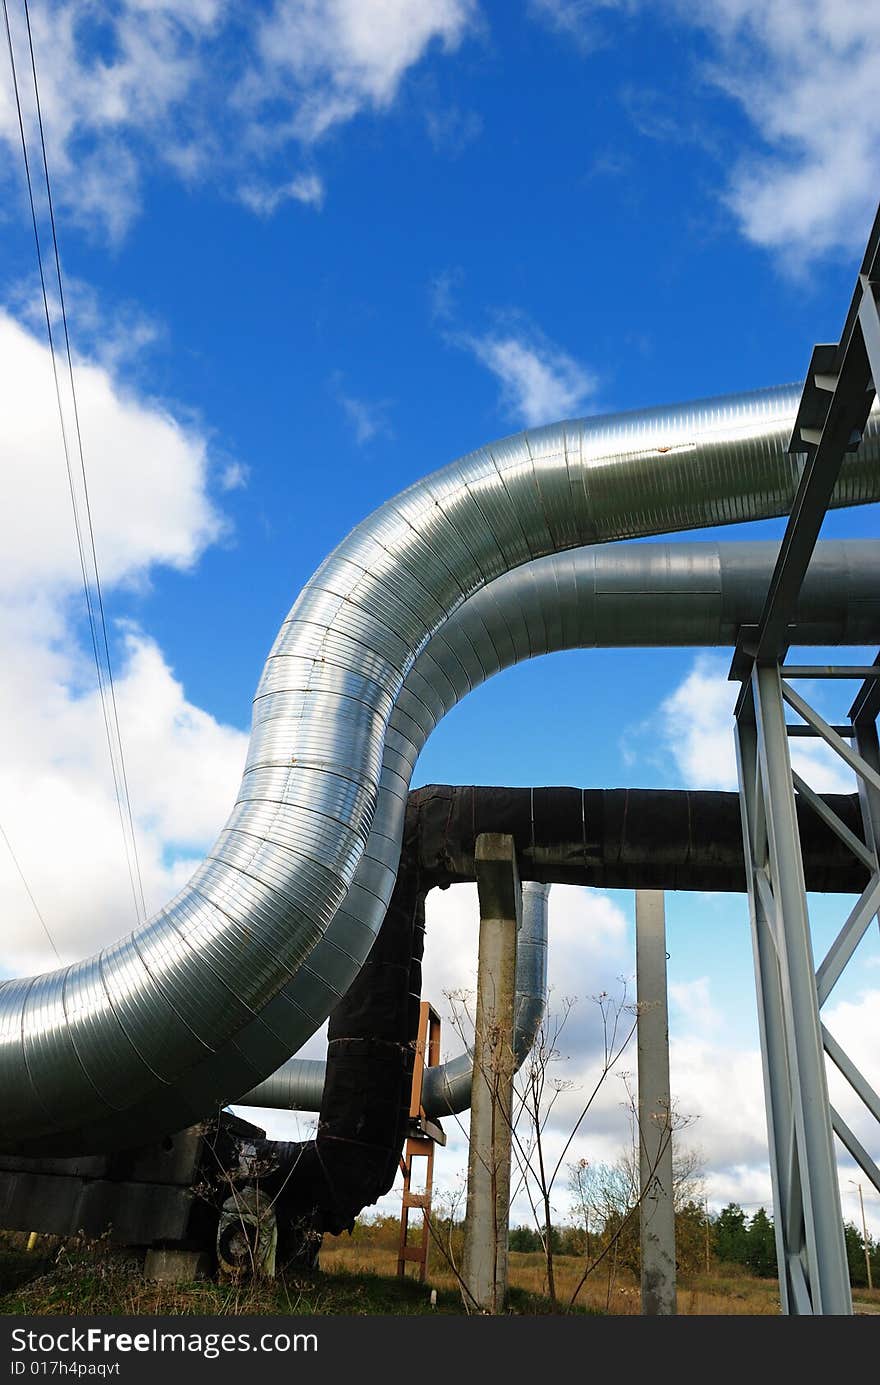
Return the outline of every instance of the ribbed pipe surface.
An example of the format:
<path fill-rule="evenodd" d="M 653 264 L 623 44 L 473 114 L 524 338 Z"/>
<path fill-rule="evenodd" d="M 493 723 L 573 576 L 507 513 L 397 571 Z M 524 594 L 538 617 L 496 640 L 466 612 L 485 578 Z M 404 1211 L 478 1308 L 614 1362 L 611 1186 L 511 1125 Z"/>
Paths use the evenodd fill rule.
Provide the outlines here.
<path fill-rule="evenodd" d="M 544 1015 L 547 984 L 547 905 L 551 885 L 525 880 L 522 884 L 522 922 L 517 937 L 517 946 L 514 1045 L 515 1069 L 519 1069 L 531 1049 Z M 299 1059 L 294 1057 L 241 1098 L 237 1104 L 265 1108 L 316 1111 L 320 1109 L 326 1071 L 326 1062 Z M 473 1060 L 470 1051 L 424 1071 L 423 1104 L 427 1116 L 436 1117 L 463 1111 L 470 1105 Z"/>
<path fill-rule="evenodd" d="M 800 391 L 790 387 L 675 407 L 565 423 L 522 433 L 473 453 L 412 486 L 356 527 L 318 569 L 281 627 L 257 689 L 249 750 L 239 798 L 218 840 L 185 888 L 143 927 L 85 962 L 0 986 L 0 1091 L 4 1105 L 3 1149 L 77 1152 L 134 1143 L 189 1124 L 266 1077 L 319 1026 L 365 957 L 393 885 L 402 812 L 420 733 L 457 699 L 456 686 L 482 680 L 490 635 L 436 663 L 436 685 L 425 679 L 393 711 L 416 658 L 459 605 L 497 576 L 537 557 L 594 542 L 763 518 L 788 512 L 798 479 L 798 462 L 785 451 Z M 832 503 L 847 506 L 880 499 L 878 422 L 873 415 L 861 449 L 845 459 Z M 380 783 L 400 806 L 381 820 L 376 811 Z"/>
<path fill-rule="evenodd" d="M 468 690 L 509 664 L 562 648 L 663 646 L 708 647 L 733 645 L 741 626 L 758 622 L 779 549 L 775 542 L 613 544 L 589 547 L 536 560 L 503 575 L 468 599 L 433 637 L 408 676 L 391 718 L 391 727 L 409 735 L 420 752 L 435 721 L 422 720 L 416 729 L 403 707 L 419 702 L 418 691 L 426 682 L 436 689 L 438 664 L 454 679 L 454 698 L 443 710 L 449 710 Z M 804 645 L 871 644 L 880 640 L 880 541 L 824 541 L 817 546 L 799 597 L 795 643 Z M 324 1063 L 293 1057 L 256 1088 L 239 1098 L 239 1104 L 284 1109 L 319 1110 L 324 1079 Z M 471 1058 L 465 1054 L 431 1071 L 426 1080 L 426 1110 L 431 1116 L 465 1109 L 469 1101 Z M 376 821 L 384 822 L 399 809 L 399 800 L 381 789 Z M 517 1031 L 516 1056 L 519 1067 L 531 1045 L 524 1026 Z M 482 643 L 479 675 L 467 654 Z M 517 966 L 518 1006 L 521 981 L 531 988 L 531 976 Z M 372 835 L 359 871 L 372 860 Z M 542 915 L 546 947 L 546 903 Z"/>

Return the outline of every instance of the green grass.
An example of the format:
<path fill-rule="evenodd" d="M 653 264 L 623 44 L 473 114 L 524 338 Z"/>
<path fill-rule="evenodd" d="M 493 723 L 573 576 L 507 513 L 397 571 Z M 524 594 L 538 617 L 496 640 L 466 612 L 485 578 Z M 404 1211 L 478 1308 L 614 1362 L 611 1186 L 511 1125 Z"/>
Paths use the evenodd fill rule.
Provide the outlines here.
<path fill-rule="evenodd" d="M 464 1310 L 457 1290 L 438 1287 L 436 1308 L 430 1305 L 430 1286 L 419 1284 L 416 1279 L 335 1268 L 332 1273 L 280 1274 L 275 1280 L 222 1284 L 206 1280 L 185 1284 L 155 1283 L 143 1280 L 140 1260 L 131 1254 L 100 1245 L 62 1242 L 47 1250 L 28 1253 L 22 1245 L 9 1246 L 7 1236 L 0 1245 L 0 1315 L 263 1315 L 267 1314 L 314 1315 L 367 1315 L 462 1314 Z M 544 1297 L 513 1287 L 508 1312 L 517 1315 L 547 1314 L 551 1307 Z"/>

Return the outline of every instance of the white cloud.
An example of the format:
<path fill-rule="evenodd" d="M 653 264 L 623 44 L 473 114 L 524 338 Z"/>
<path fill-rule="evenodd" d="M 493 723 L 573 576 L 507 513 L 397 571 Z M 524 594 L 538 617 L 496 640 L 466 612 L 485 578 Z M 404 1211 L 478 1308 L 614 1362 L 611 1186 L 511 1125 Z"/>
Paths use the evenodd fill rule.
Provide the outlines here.
<path fill-rule="evenodd" d="M 43 118 L 55 193 L 59 200 L 86 228 L 100 223 L 111 239 L 119 239 L 139 208 L 141 172 L 140 138 L 145 138 L 161 158 L 164 145 L 176 146 L 171 116 L 189 97 L 200 76 L 200 45 L 208 41 L 224 9 L 216 0 L 149 0 L 126 0 L 97 18 L 88 0 L 59 0 L 33 9 L 31 16 Z M 32 151 L 39 150 L 26 32 L 19 6 L 10 8 L 20 90 Z M 0 140 L 6 143 L 17 175 L 21 161 L 18 126 L 10 83 L 4 83 L 0 92 Z"/>
<path fill-rule="evenodd" d="M 676 1027 L 683 1033 L 695 1031 L 707 1033 L 716 1030 L 721 1023 L 721 1016 L 711 997 L 711 983 L 709 978 L 704 976 L 688 982 L 669 982 L 668 991 Z"/>
<path fill-rule="evenodd" d="M 8 313 L 0 312 L 0 406 L 4 421 L 0 460 L 5 482 L 0 568 L 0 818 L 59 949 L 68 960 L 83 955 L 132 926 L 135 921 L 93 667 L 80 638 L 81 582 L 48 351 Z M 122 584 L 143 583 L 157 564 L 187 570 L 226 529 L 208 494 L 209 459 L 205 438 L 157 403 L 134 395 L 101 365 L 80 363 L 76 375 L 94 529 L 106 600 Z M 115 687 L 148 910 L 156 908 L 181 885 L 231 807 L 244 759 L 246 737 L 191 703 L 153 639 L 132 625 L 124 629 Z M 3 969 L 9 973 L 43 969 L 55 962 L 6 850 L 0 848 L 0 907 L 4 921 Z"/>
<path fill-rule="evenodd" d="M 250 470 L 244 463 L 233 461 L 226 464 L 220 473 L 219 482 L 220 488 L 225 492 L 241 489 L 247 486 L 250 474 Z"/>
<path fill-rule="evenodd" d="M 276 186 L 244 185 L 239 190 L 239 198 L 249 209 L 264 217 L 271 216 L 284 202 L 292 200 L 319 210 L 323 207 L 326 189 L 323 180 L 316 174 L 299 174 L 291 180 Z"/>
<path fill-rule="evenodd" d="M 568 39 L 573 39 L 583 48 L 594 48 L 603 42 L 604 35 L 599 20 L 602 14 L 609 11 L 632 12 L 637 6 L 640 0 L 529 0 L 528 8 L 534 17 Z"/>
<path fill-rule="evenodd" d="M 192 566 L 205 546 L 219 539 L 225 524 L 206 495 L 209 460 L 205 439 L 155 401 L 146 401 L 121 388 L 105 367 L 79 362 L 75 379 L 101 573 L 107 583 L 142 581 L 150 565 L 161 562 L 183 570 Z M 80 579 L 49 355 L 45 346 L 0 308 L 0 349 L 3 428 L 2 441 L 7 523 L 0 558 L 0 593 L 71 590 Z M 75 438 L 64 366 L 60 366 L 60 383 L 71 445 Z"/>
<path fill-rule="evenodd" d="M 677 768 L 683 787 L 702 789 L 736 789 L 738 784 L 734 740 L 734 709 L 739 687 L 727 679 L 728 659 L 705 653 L 697 657 L 690 672 L 679 686 L 662 702 L 657 718 L 649 721 L 642 729 L 652 735 L 659 729 L 665 751 Z M 849 793 L 855 788 L 853 776 L 833 751 L 819 743 L 793 739 L 789 747 L 793 767 L 816 791 L 824 793 Z"/>
<path fill-rule="evenodd" d="M 464 335 L 457 339 L 494 375 L 501 385 L 502 404 L 510 415 L 527 426 L 541 425 L 580 414 L 597 389 L 598 379 L 561 348 L 550 341 L 539 331 L 526 329 L 518 331 L 503 330 L 480 336 Z"/>
<path fill-rule="evenodd" d="M 405 74 L 437 42 L 447 53 L 456 49 L 475 16 L 474 0 L 433 0 L 429 6 L 421 0 L 279 0 L 271 14 L 259 24 L 256 42 L 259 62 L 242 89 L 246 100 L 260 104 L 280 98 L 294 102 L 290 117 L 292 133 L 307 142 L 317 140 L 333 126 L 350 119 L 365 109 L 384 111 L 393 103 Z"/>
<path fill-rule="evenodd" d="M 824 252 L 861 250 L 875 209 L 880 170 L 880 8 L 860 0 L 675 0 L 664 17 L 699 30 L 709 38 L 709 54 L 698 69 L 704 83 L 723 92 L 740 106 L 755 132 L 752 146 L 735 159 L 722 195 L 748 240 L 787 255 L 786 268 L 792 273 Z M 601 17 L 612 9 L 627 13 L 648 8 L 645 0 L 531 0 L 532 14 L 591 48 L 598 40 Z M 652 137 L 680 139 L 683 134 L 673 115 L 650 111 L 653 93 L 645 92 Z M 700 130 L 690 125 L 687 136 L 704 143 Z"/>
<path fill-rule="evenodd" d="M 748 238 L 777 250 L 794 248 L 809 258 L 829 249 L 862 247 L 876 203 L 876 189 L 880 176 L 880 103 L 875 99 L 880 83 L 880 9 L 857 0 L 703 0 L 680 8 L 689 21 L 708 31 L 718 44 L 718 57 L 708 70 L 709 78 L 741 104 L 766 146 L 744 157 L 734 171 L 727 196 Z"/>
<path fill-rule="evenodd" d="M 880 988 L 865 988 L 856 997 L 829 1004 L 823 1011 L 823 1019 L 827 1028 L 875 1091 L 880 1090 Z M 875 1159 L 880 1154 L 877 1123 L 833 1065 L 829 1063 L 829 1089 L 832 1102 Z"/>
<path fill-rule="evenodd" d="M 618 904 L 607 893 L 573 886 L 554 885 L 550 891 L 548 922 L 548 976 L 552 995 L 588 998 L 613 987 L 619 974 L 632 972 L 633 964 L 629 922 Z M 479 918 L 479 908 L 476 884 L 457 884 L 446 890 L 431 890 L 426 903 L 426 942 L 423 992 L 438 1008 L 445 993 L 475 990 Z"/>
<path fill-rule="evenodd" d="M 229 189 L 259 215 L 268 215 L 289 199 L 320 210 L 324 196 L 323 181 L 314 171 L 287 177 L 292 151 L 367 109 L 383 113 L 393 105 L 408 71 L 434 48 L 450 53 L 460 44 L 477 14 L 472 0 L 332 0 L 281 0 L 246 22 L 228 0 L 125 0 L 97 9 L 89 0 L 50 0 L 31 14 L 47 146 L 56 204 L 88 231 L 118 242 L 140 210 L 146 173 L 160 163 L 187 183 L 211 177 L 228 183 Z M 11 19 L 24 116 L 36 172 L 39 141 L 25 27 L 20 6 L 12 6 Z M 17 116 L 10 83 L 0 84 L 0 146 L 5 145 L 5 173 L 17 188 L 23 180 Z"/>
<path fill-rule="evenodd" d="M 455 299 L 457 291 L 463 281 L 464 275 L 460 266 L 439 272 L 431 280 L 428 287 L 430 314 L 433 320 L 438 323 L 451 323 L 455 315 Z"/>
<path fill-rule="evenodd" d="M 659 719 L 666 746 L 683 778 L 683 786 L 697 788 L 737 788 L 737 778 L 733 735 L 733 711 L 738 689 L 726 680 L 726 670 L 721 659 L 710 655 L 699 655 L 690 672 L 679 686 L 661 705 Z"/>
<path fill-rule="evenodd" d="M 68 630 L 48 649 L 42 629 L 31 627 L 31 640 L 14 638 L 22 629 L 0 609 L 0 645 L 3 651 L 0 811 L 15 852 L 58 949 L 66 962 L 87 955 L 134 926 L 135 916 L 109 768 L 98 694 L 80 690 L 88 669 Z M 189 701 L 154 641 L 131 629 L 114 685 L 126 756 L 127 777 L 136 823 L 139 859 L 148 913 L 159 907 L 185 882 L 231 807 L 244 763 L 247 735 L 222 724 Z M 3 968 L 9 975 L 39 970 L 56 964 L 7 855 L 0 849 L 0 896 L 4 925 Z"/>
<path fill-rule="evenodd" d="M 468 146 L 479 138 L 483 129 L 483 120 L 478 111 L 466 110 L 454 105 L 444 110 L 429 110 L 426 115 L 426 124 L 429 136 L 435 149 L 453 158 L 458 157 Z"/>
<path fill-rule="evenodd" d="M 67 275 L 64 280 L 64 299 L 68 318 L 75 326 L 74 350 L 78 349 L 94 363 L 104 367 L 115 376 L 140 362 L 165 335 L 164 325 L 131 300 L 115 301 L 110 312 L 91 286 L 79 278 Z M 41 340 L 45 335 L 45 307 L 38 275 L 34 275 L 8 287 L 6 297 L 14 315 L 33 330 Z M 50 318 L 59 343 L 63 343 L 63 325 L 58 294 L 49 279 L 47 290 Z"/>
<path fill-rule="evenodd" d="M 389 437 L 393 435 L 387 416 L 390 400 L 370 401 L 353 396 L 343 388 L 343 375 L 338 371 L 331 380 L 331 387 L 338 402 L 359 446 L 364 446 L 379 436 Z"/>

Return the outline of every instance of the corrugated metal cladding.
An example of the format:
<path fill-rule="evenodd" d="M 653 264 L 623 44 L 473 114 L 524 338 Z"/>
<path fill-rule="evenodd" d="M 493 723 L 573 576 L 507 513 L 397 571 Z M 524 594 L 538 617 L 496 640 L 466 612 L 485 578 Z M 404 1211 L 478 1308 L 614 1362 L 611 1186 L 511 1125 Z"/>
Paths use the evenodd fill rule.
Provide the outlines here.
<path fill-rule="evenodd" d="M 410 487 L 355 528 L 319 568 L 284 621 L 257 688 L 249 753 L 239 795 L 227 824 L 187 886 L 147 924 L 94 957 L 44 976 L 5 983 L 0 990 L 1 1148 L 75 1153 L 130 1144 L 193 1123 L 218 1103 L 234 1099 L 279 1066 L 321 1023 L 366 956 L 393 887 L 406 792 L 421 740 L 454 701 L 497 668 L 564 642 L 568 635 L 559 615 L 529 607 L 519 631 L 483 617 L 447 642 L 433 638 L 473 593 L 520 564 L 582 545 L 787 513 L 798 481 L 798 460 L 785 452 L 801 389 L 785 388 L 530 430 L 476 451 Z M 860 451 L 846 457 L 833 503 L 847 506 L 880 499 L 880 440 L 875 413 Z"/>

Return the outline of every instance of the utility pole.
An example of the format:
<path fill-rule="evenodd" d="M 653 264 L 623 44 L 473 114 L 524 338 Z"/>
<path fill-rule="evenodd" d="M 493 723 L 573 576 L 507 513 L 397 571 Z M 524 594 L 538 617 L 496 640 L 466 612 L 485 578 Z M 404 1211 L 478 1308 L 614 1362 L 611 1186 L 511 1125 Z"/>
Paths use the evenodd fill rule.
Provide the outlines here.
<path fill-rule="evenodd" d="M 706 1270 L 707 1276 L 710 1272 L 710 1226 L 708 1198 L 704 1198 L 705 1220 L 705 1252 Z"/>
<path fill-rule="evenodd" d="M 868 1236 L 865 1217 L 864 1205 L 862 1189 L 862 1184 L 853 1180 L 847 1180 L 857 1188 L 860 1202 L 861 1216 L 863 1235 L 863 1245 L 865 1257 L 867 1277 L 867 1286 L 869 1290 L 873 1289 L 872 1275 Z"/>

